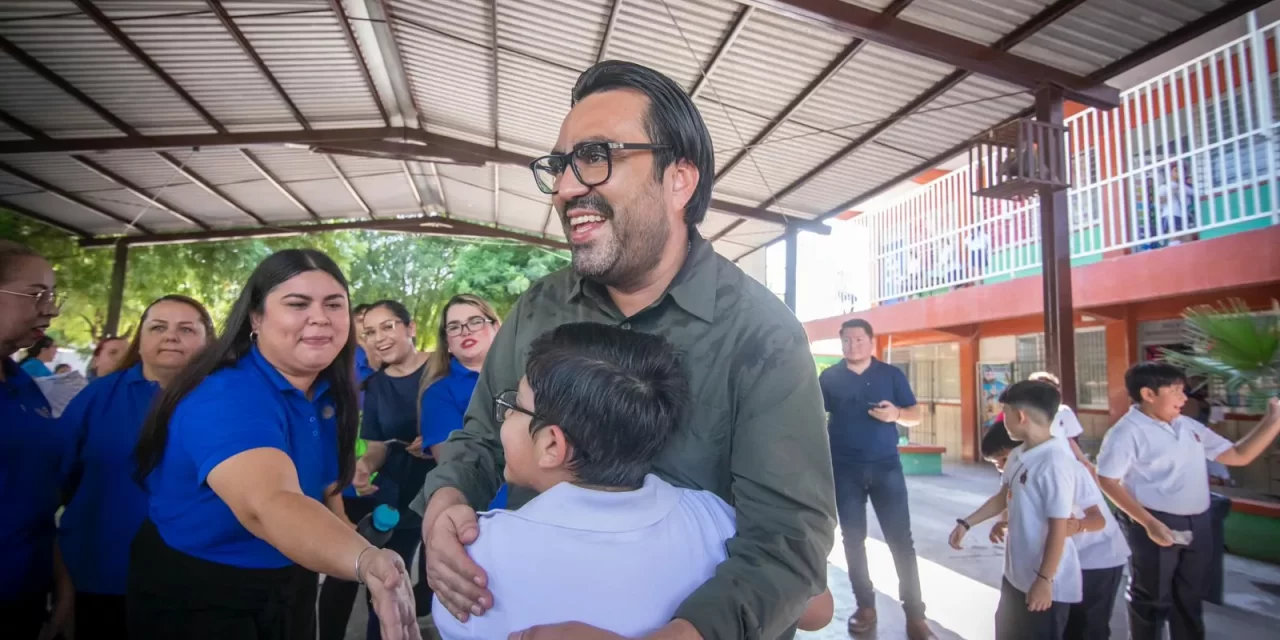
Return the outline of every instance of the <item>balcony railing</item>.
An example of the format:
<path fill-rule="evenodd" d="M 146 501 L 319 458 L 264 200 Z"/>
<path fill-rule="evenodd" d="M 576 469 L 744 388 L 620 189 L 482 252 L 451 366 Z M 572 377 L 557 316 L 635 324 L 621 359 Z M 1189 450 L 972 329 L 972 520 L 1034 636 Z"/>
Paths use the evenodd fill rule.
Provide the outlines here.
<path fill-rule="evenodd" d="M 1280 120 L 1280 87 L 1275 64 L 1280 55 L 1280 21 L 1230 42 L 1209 53 L 1122 93 L 1122 105 L 1110 111 L 1086 110 L 1065 120 L 1069 129 L 1067 157 L 1074 183 L 1067 193 L 1073 264 L 1079 265 L 1117 255 L 1230 234 L 1279 223 L 1277 182 L 1280 158 L 1276 135 Z M 883 208 L 866 212 L 847 223 L 863 252 L 871 292 L 859 292 L 859 307 L 1038 273 L 1040 262 L 1039 204 L 1035 199 L 1020 202 L 974 197 L 972 167 L 963 167 Z"/>

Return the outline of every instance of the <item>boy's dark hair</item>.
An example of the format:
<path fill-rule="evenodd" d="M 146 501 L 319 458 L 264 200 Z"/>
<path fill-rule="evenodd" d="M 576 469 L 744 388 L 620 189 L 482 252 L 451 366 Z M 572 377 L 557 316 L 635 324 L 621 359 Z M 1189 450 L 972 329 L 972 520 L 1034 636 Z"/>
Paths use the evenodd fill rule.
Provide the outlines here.
<path fill-rule="evenodd" d="M 983 436 L 981 443 L 981 453 L 984 459 L 989 459 L 1010 451 L 1020 443 L 1013 439 L 1008 432 L 1005 423 L 1001 420 L 994 423 Z"/>
<path fill-rule="evenodd" d="M 1047 382 L 1029 380 L 1016 383 L 1008 387 L 999 397 L 999 401 L 1006 405 L 1023 410 L 1033 409 L 1044 416 L 1045 425 L 1052 422 L 1061 404 L 1061 394 L 1057 388 Z"/>
<path fill-rule="evenodd" d="M 1141 390 L 1145 388 L 1158 393 L 1160 388 L 1176 385 L 1182 385 L 1186 383 L 1185 373 L 1179 367 L 1163 362 L 1142 362 L 1132 366 L 1125 374 L 1125 386 L 1129 396 L 1132 401 L 1139 404 L 1143 401 Z"/>
<path fill-rule="evenodd" d="M 858 328 L 863 329 L 869 338 L 873 338 L 875 334 L 871 324 L 866 320 L 854 318 L 843 322 L 838 333 L 843 336 L 844 331 L 848 329 Z"/>
<path fill-rule="evenodd" d="M 364 303 L 355 305 L 352 309 L 352 316 L 358 316 L 372 308 L 373 304 Z"/>
<path fill-rule="evenodd" d="M 639 488 L 655 460 L 680 425 L 690 398 L 690 383 L 673 347 L 662 337 L 595 323 L 575 323 L 559 326 L 533 341 L 525 373 L 533 393 L 536 417 L 532 424 L 533 432 L 546 425 L 559 425 L 573 448 L 568 466 L 581 482 L 601 486 Z"/>

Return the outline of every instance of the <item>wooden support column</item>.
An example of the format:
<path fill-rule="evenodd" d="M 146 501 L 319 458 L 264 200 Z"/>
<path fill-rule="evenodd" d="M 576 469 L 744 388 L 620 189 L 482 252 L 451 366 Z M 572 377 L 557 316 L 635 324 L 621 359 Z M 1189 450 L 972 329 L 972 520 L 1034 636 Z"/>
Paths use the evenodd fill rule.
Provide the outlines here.
<path fill-rule="evenodd" d="M 980 360 L 979 351 L 979 339 L 976 332 L 969 336 L 961 338 L 958 342 L 960 394 L 961 408 L 961 457 L 963 461 L 974 462 L 981 461 L 980 447 L 981 437 L 980 408 L 978 398 L 977 366 Z"/>
<path fill-rule="evenodd" d="M 1076 407 L 1076 388 L 1073 309 L 1072 302 L 1069 213 L 1066 190 L 1040 188 L 1039 192 L 1043 285 L 1043 299 L 1046 368 L 1058 376 L 1062 384 L 1062 402 L 1072 408 Z M 1049 86 L 1037 92 L 1035 106 L 1036 120 L 1060 126 L 1064 123 L 1064 93 L 1061 88 Z M 1039 149 L 1042 154 L 1064 154 L 1064 148 L 1060 144 Z M 1042 160 L 1048 166 L 1052 166 L 1050 158 Z"/>
<path fill-rule="evenodd" d="M 109 294 L 107 319 L 103 331 L 103 336 L 113 336 L 117 335 L 121 313 L 126 276 L 129 245 L 122 241 L 115 244 L 113 266 Z"/>
<path fill-rule="evenodd" d="M 785 246 L 786 250 L 785 267 L 785 280 L 784 301 L 786 305 L 795 314 L 797 306 L 797 275 L 798 253 L 798 229 L 793 226 L 787 226 L 785 233 Z"/>

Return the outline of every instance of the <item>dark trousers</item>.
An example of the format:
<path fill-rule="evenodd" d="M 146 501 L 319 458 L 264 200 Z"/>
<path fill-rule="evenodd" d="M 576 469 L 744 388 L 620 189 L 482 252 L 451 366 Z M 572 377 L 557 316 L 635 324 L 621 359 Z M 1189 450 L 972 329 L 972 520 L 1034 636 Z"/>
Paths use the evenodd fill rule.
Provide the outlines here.
<path fill-rule="evenodd" d="M 4 637 L 16 640 L 36 640 L 47 617 L 48 594 L 43 592 L 34 593 L 11 600 L 0 601 L 0 629 Z"/>
<path fill-rule="evenodd" d="M 199 559 L 167 546 L 152 523 L 146 520 L 132 543 L 127 593 L 128 632 L 132 640 L 312 640 L 315 636 L 316 574 L 296 565 L 275 569 L 246 569 Z"/>
<path fill-rule="evenodd" d="M 75 637 L 79 640 L 121 640 L 128 638 L 127 615 L 127 599 L 125 595 L 77 592 L 74 609 Z"/>
<path fill-rule="evenodd" d="M 1070 607 L 1068 603 L 1052 602 L 1050 608 L 1044 611 L 1033 612 L 1028 609 L 1027 594 L 1018 589 L 1006 579 L 1002 579 L 1001 593 L 996 614 L 996 640 L 1063 640 Z"/>
<path fill-rule="evenodd" d="M 1164 627 L 1168 624 L 1171 640 L 1200 640 L 1205 638 L 1202 605 L 1207 589 L 1214 542 L 1209 511 L 1188 517 L 1151 510 L 1151 514 L 1171 529 L 1192 532 L 1192 543 L 1186 546 L 1161 547 L 1151 540 L 1143 528 L 1127 517 L 1120 518 L 1131 548 L 1128 603 L 1130 638 L 1134 640 L 1160 640 Z"/>
<path fill-rule="evenodd" d="M 866 553 L 867 521 L 866 503 L 870 499 L 887 545 L 891 551 L 899 581 L 899 597 L 909 620 L 923 619 L 925 607 L 920 593 L 920 583 L 910 524 L 907 487 L 900 460 L 896 456 L 891 459 L 873 463 L 852 463 L 838 460 L 833 464 L 838 516 L 842 532 L 845 555 L 856 601 L 858 608 L 875 608 L 875 592 L 868 570 Z"/>
<path fill-rule="evenodd" d="M 347 623 L 359 589 L 358 583 L 327 576 L 319 597 L 319 614 L 320 640 L 341 640 L 345 637 Z M 411 566 L 413 556 L 421 542 L 420 529 L 398 529 L 384 547 L 396 551 L 403 559 L 407 567 Z M 425 557 L 420 555 L 419 572 L 421 577 L 420 584 L 415 587 L 415 598 L 418 602 L 417 615 L 428 614 L 431 594 L 426 584 L 425 573 Z M 366 631 L 366 640 L 380 640 L 380 623 L 371 603 L 368 603 L 368 625 Z M 422 591 L 425 591 L 426 609 L 423 603 Z"/>
<path fill-rule="evenodd" d="M 1069 612 L 1064 637 L 1068 640 L 1107 640 L 1110 636 L 1110 621 L 1113 614 L 1116 595 L 1123 577 L 1123 565 L 1111 568 L 1087 570 L 1082 570 L 1083 597 L 1081 602 L 1069 605 Z"/>

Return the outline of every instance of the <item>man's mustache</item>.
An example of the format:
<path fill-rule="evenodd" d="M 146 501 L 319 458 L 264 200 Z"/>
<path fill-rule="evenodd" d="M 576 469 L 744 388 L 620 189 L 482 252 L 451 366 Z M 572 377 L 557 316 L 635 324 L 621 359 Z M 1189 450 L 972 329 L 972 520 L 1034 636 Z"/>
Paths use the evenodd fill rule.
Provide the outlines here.
<path fill-rule="evenodd" d="M 611 220 L 614 216 L 614 211 L 610 204 L 603 197 L 596 193 L 590 193 L 583 196 L 576 197 L 567 201 L 560 213 L 562 221 L 567 222 L 567 212 L 576 209 L 586 209 L 591 210 L 602 216 L 607 220 Z"/>

